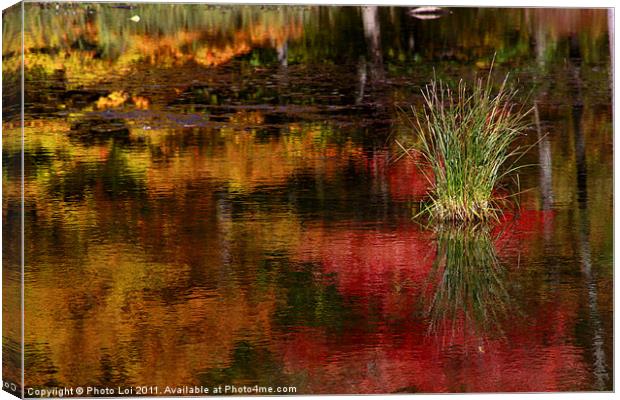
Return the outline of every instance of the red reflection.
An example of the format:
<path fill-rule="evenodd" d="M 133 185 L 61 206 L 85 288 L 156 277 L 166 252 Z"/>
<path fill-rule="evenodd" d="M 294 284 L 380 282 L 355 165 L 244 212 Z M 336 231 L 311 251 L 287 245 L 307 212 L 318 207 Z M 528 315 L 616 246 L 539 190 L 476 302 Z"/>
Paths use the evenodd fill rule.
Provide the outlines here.
<path fill-rule="evenodd" d="M 452 336 L 452 332 L 444 332 L 434 337 L 425 336 L 424 326 L 411 324 L 375 333 L 348 331 L 336 340 L 319 329 L 304 329 L 290 334 L 281 345 L 285 371 L 291 374 L 307 373 L 308 379 L 306 390 L 312 393 L 371 393 L 416 392 L 434 393 L 443 392 L 468 392 L 555 391 L 578 390 L 587 384 L 587 371 L 579 350 L 566 340 L 573 326 L 561 322 L 568 306 L 570 316 L 578 307 L 574 301 L 555 305 L 548 304 L 549 311 L 527 325 L 515 325 L 504 338 L 485 340 L 472 336 Z M 442 340 L 448 345 L 438 345 Z"/>
<path fill-rule="evenodd" d="M 349 226 L 330 228 L 319 226 L 309 228 L 296 256 L 300 261 L 320 263 L 324 273 L 334 273 L 338 290 L 361 308 L 357 311 L 368 313 L 369 326 L 350 328 L 337 335 L 330 335 L 326 329 L 300 327 L 288 334 L 278 350 L 283 355 L 286 372 L 308 376 L 306 391 L 312 393 L 466 392 L 555 391 L 578 390 L 587 386 L 588 374 L 580 349 L 567 339 L 574 336 L 579 300 L 576 295 L 532 301 L 525 305 L 531 317 L 511 309 L 510 322 L 502 325 L 502 332 L 478 332 L 462 328 L 461 321 L 443 325 L 429 334 L 427 322 L 416 314 L 421 296 L 432 296 L 426 281 L 436 255 L 434 235 L 405 222 L 390 231 Z M 522 210 L 516 219 L 511 215 L 505 215 L 495 232 L 505 231 L 495 242 L 505 248 L 516 248 L 515 241 L 523 248 L 540 240 L 545 226 L 555 216 L 550 212 Z M 517 269 L 509 273 L 521 273 Z"/>
<path fill-rule="evenodd" d="M 387 174 L 390 187 L 390 191 L 393 197 L 398 200 L 412 198 L 410 197 L 419 198 L 427 194 L 430 187 L 427 175 L 426 177 L 418 165 L 420 161 L 409 157 L 405 157 L 387 166 Z"/>
<path fill-rule="evenodd" d="M 321 263 L 326 274 L 335 273 L 339 291 L 347 295 L 358 296 L 363 304 L 372 298 L 374 303 L 379 302 L 385 313 L 399 315 L 411 309 L 414 298 L 411 294 L 415 286 L 422 284 L 432 265 L 436 251 L 431 232 L 418 230 L 413 224 L 405 222 L 393 231 L 354 229 L 329 230 L 319 227 L 308 230 L 297 255 L 299 261 Z"/>
<path fill-rule="evenodd" d="M 427 177 L 420 168 L 422 157 L 417 153 L 412 153 L 411 156 L 405 156 L 396 160 L 391 160 L 389 151 L 375 151 L 371 157 L 364 156 L 364 165 L 376 179 L 386 179 L 389 188 L 389 192 L 393 199 L 398 200 L 403 200 L 418 199 L 424 197 L 430 188 L 429 179 L 432 179 L 432 173 Z"/>
<path fill-rule="evenodd" d="M 513 255 L 518 252 L 527 250 L 529 245 L 536 244 L 540 244 L 544 242 L 544 236 L 551 230 L 555 214 L 555 210 L 532 210 L 522 209 L 517 212 L 505 212 L 501 217 L 500 221 L 493 230 L 494 242 L 499 255 L 504 256 Z"/>

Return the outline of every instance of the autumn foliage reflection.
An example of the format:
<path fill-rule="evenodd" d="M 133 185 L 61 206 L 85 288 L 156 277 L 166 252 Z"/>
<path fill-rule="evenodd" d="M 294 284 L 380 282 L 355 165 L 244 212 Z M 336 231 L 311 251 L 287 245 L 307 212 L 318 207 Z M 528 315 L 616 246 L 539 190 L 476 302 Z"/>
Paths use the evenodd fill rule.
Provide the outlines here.
<path fill-rule="evenodd" d="M 434 235 L 411 226 L 405 230 L 389 232 L 369 228 L 358 230 L 315 228 L 310 230 L 299 251 L 302 259 L 319 261 L 325 274 L 335 274 L 340 292 L 355 299 L 356 306 L 372 324 L 352 328 L 335 341 L 326 330 L 299 328 L 287 338 L 283 352 L 287 369 L 291 372 L 308 371 L 314 378 L 309 386 L 321 393 L 335 393 L 342 384 L 354 393 L 488 391 L 551 391 L 573 390 L 585 383 L 583 373 L 585 366 L 575 347 L 564 340 L 574 326 L 573 318 L 579 305 L 577 298 L 549 300 L 539 305 L 547 311 L 531 321 L 510 300 L 511 282 L 523 272 L 513 258 L 509 271 L 505 267 L 502 254 L 495 249 L 499 242 L 510 258 L 516 243 L 535 243 L 543 232 L 534 228 L 532 221 L 550 218 L 530 210 L 522 213 L 523 221 L 508 219 L 492 233 L 486 227 L 481 230 L 453 227 L 441 229 Z M 508 232 L 506 228 L 512 228 L 508 236 L 497 235 L 498 231 Z"/>
<path fill-rule="evenodd" d="M 23 132 L 14 106 L 14 121 L 3 121 L 3 165 L 24 165 L 26 342 L 26 382 L 28 386 L 227 384 L 296 384 L 299 394 L 345 393 L 592 390 L 589 304 L 599 305 L 604 354 L 611 355 L 612 212 L 612 124 L 607 99 L 604 15 L 599 11 L 557 14 L 534 10 L 454 10 L 451 20 L 412 21 L 404 8 L 378 8 L 373 23 L 380 24 L 385 81 L 352 94 L 366 77 L 358 57 L 365 51 L 363 16 L 358 7 L 269 7 L 142 4 L 126 8 L 90 3 L 26 3 L 25 62 L 26 111 Z M 526 73 L 555 85 L 542 96 L 541 119 L 549 131 L 551 209 L 542 210 L 537 169 L 524 170 L 522 186 L 535 189 L 524 194 L 521 209 L 484 234 L 426 229 L 410 221 L 411 202 L 424 196 L 429 187 L 417 159 L 396 160 L 387 140 L 394 121 L 393 101 L 411 101 L 411 89 L 425 83 L 432 66 L 466 76 L 478 61 L 497 48 L 509 63 L 528 65 Z M 19 169 L 4 169 L 3 182 L 3 243 L 14 257 L 7 278 L 5 325 L 19 318 L 18 238 L 22 179 Z M 568 38 L 576 33 L 589 63 L 580 65 L 582 110 L 579 119 L 562 104 L 578 84 L 564 71 Z M 3 72 L 19 83 L 21 31 L 3 31 Z M 577 158 L 586 157 L 588 209 L 573 209 Z M 533 39 L 553 75 L 531 71 Z M 592 255 L 588 285 L 581 276 L 578 250 L 587 247 Z M 4 349 L 18 349 L 19 328 L 3 330 Z M 576 238 L 589 245 L 576 247 L 575 224 L 585 214 L 589 231 Z M 587 144 L 579 156 L 570 138 L 580 135 Z M 3 367 L 18 378 L 19 357 Z"/>

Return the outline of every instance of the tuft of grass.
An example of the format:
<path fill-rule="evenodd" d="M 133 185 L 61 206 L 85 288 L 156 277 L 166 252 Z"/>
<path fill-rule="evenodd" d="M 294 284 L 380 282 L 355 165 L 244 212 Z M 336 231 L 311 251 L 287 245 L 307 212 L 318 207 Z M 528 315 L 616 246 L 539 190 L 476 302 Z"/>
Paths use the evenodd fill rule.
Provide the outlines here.
<path fill-rule="evenodd" d="M 455 90 L 450 89 L 445 82 L 434 80 L 422 90 L 424 101 L 423 111 L 418 114 L 412 106 L 413 118 L 408 120 L 418 135 L 418 148 L 429 168 L 422 168 L 431 184 L 430 199 L 423 205 L 421 213 L 440 220 L 470 222 L 497 219 L 501 213 L 501 202 L 507 199 L 494 194 L 499 183 L 518 169 L 515 163 L 522 153 L 523 148 L 513 146 L 516 140 L 528 126 L 526 116 L 532 111 L 515 106 L 515 96 L 518 90 L 507 88 L 507 75 L 498 91 L 494 93 L 490 71 L 487 80 L 480 78 L 470 87 L 462 79 Z M 427 170 L 432 171 L 432 177 Z"/>

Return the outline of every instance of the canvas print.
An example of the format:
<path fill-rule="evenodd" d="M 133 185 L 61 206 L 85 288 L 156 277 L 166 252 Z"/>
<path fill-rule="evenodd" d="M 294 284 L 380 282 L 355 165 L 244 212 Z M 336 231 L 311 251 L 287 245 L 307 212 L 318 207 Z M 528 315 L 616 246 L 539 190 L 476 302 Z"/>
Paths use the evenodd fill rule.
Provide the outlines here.
<path fill-rule="evenodd" d="M 613 391 L 613 9 L 386 6 L 269 5 L 96 2 L 22 2 L 3 11 L 2 92 L 3 389 L 17 396 L 36 397 L 278 395 Z"/>

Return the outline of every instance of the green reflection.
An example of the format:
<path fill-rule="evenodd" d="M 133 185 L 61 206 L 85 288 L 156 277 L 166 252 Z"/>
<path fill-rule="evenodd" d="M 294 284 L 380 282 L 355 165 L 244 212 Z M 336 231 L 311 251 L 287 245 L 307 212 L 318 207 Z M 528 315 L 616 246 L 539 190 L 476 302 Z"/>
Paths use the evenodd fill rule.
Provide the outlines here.
<path fill-rule="evenodd" d="M 506 272 L 499 259 L 492 237 L 489 225 L 473 225 L 443 226 L 438 229 L 437 238 L 438 246 L 437 257 L 426 283 L 434 285 L 434 294 L 427 301 L 427 314 L 430 320 L 429 331 L 436 332 L 441 329 L 463 330 L 486 334 L 499 328 L 501 321 L 505 318 L 510 299 L 506 286 Z"/>
<path fill-rule="evenodd" d="M 230 366 L 220 369 L 214 369 L 198 374 L 198 379 L 202 385 L 209 387 L 221 386 L 224 390 L 227 385 L 236 385 L 234 386 L 246 385 L 273 386 L 274 382 L 281 384 L 289 384 L 295 381 L 295 377 L 288 374 L 284 371 L 281 364 L 269 350 L 257 346 L 247 341 L 241 341 L 236 343 L 232 353 Z M 231 392 L 222 394 L 235 394 Z"/>

